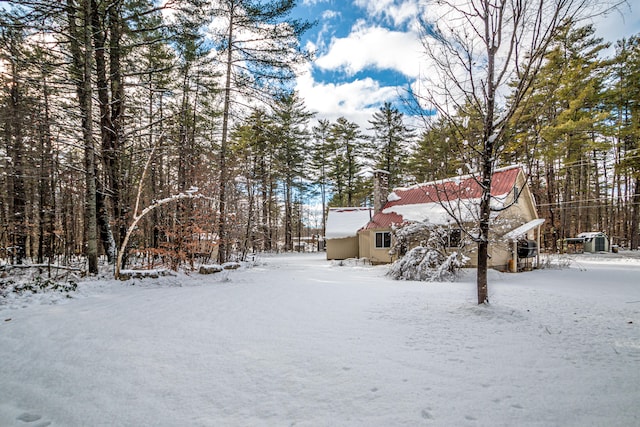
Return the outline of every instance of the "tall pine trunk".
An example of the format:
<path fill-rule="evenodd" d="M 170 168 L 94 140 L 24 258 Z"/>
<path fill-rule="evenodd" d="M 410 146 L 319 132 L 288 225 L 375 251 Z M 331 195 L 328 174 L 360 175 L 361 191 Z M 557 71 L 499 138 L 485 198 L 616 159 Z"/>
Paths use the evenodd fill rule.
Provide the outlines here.
<path fill-rule="evenodd" d="M 25 180 L 25 145 L 23 131 L 24 115 L 23 96 L 21 84 L 22 79 L 18 74 L 18 54 L 15 50 L 15 40 L 12 40 L 10 46 L 12 57 L 9 67 L 10 76 L 9 87 L 9 117 L 5 128 L 10 160 L 12 165 L 11 174 L 11 195 L 10 205 L 11 209 L 9 229 L 10 241 L 13 248 L 12 253 L 13 263 L 22 264 L 26 258 L 27 228 L 27 212 Z"/>
<path fill-rule="evenodd" d="M 92 61 L 92 44 L 90 19 L 91 13 L 91 7 L 90 0 L 81 0 L 81 10 L 77 8 L 74 0 L 67 0 L 67 13 L 69 24 L 69 45 L 73 60 L 72 74 L 76 83 L 76 89 L 81 119 L 85 174 L 85 195 L 84 212 L 85 240 L 86 244 L 85 253 L 87 257 L 89 274 L 94 274 L 98 273 L 98 265 L 96 203 L 95 149 L 93 139 L 92 104 L 91 69 Z M 83 22 L 80 27 L 78 21 Z"/>
<path fill-rule="evenodd" d="M 96 0 L 91 0 L 91 16 L 92 36 L 94 47 L 94 56 L 96 72 L 97 94 L 100 119 L 100 128 L 102 147 L 102 161 L 108 178 L 106 182 L 111 184 L 104 185 L 99 179 L 96 184 L 97 193 L 96 198 L 97 223 L 99 230 L 100 239 L 110 265 L 115 262 L 117 244 L 110 225 L 112 221 L 106 195 L 111 195 L 115 210 L 117 210 L 118 186 L 114 182 L 117 178 L 114 172 L 115 142 L 116 134 L 111 115 L 111 101 L 108 90 L 107 66 L 105 56 L 106 31 L 97 4 Z M 100 174 L 96 169 L 96 180 Z"/>
<path fill-rule="evenodd" d="M 286 180 L 285 197 L 285 228 L 284 232 L 285 236 L 285 251 L 291 251 L 293 248 L 293 228 L 292 197 L 292 182 L 288 179 Z"/>
<path fill-rule="evenodd" d="M 635 189 L 632 201 L 632 206 L 631 231 L 631 243 L 630 245 L 631 249 L 640 249 L 640 176 L 637 176 L 635 182 Z"/>
<path fill-rule="evenodd" d="M 50 126 L 51 122 L 48 92 L 49 90 L 46 76 L 43 71 L 42 79 L 43 105 L 40 114 L 39 132 L 40 158 L 40 172 L 38 178 L 39 204 L 39 218 L 38 263 L 43 263 L 46 256 L 49 264 L 53 261 L 54 253 L 55 199 L 53 191 L 55 187 L 55 174 L 54 155 L 52 147 L 52 139 Z"/>
<path fill-rule="evenodd" d="M 124 109 L 124 83 L 122 73 L 121 56 L 122 20 L 121 16 L 122 0 L 115 0 L 108 6 L 109 30 L 109 78 L 111 97 L 111 109 L 112 141 L 110 153 L 108 157 L 110 180 L 110 191 L 112 195 L 113 210 L 116 224 L 117 236 L 115 240 L 117 245 L 121 245 L 127 230 L 127 209 L 124 191 L 127 183 L 123 179 L 124 174 L 122 169 L 124 137 L 123 123 Z"/>
<path fill-rule="evenodd" d="M 228 261 L 229 255 L 227 221 L 226 214 L 227 216 L 227 167 L 226 163 L 229 120 L 230 112 L 233 47 L 235 8 L 234 2 L 231 2 L 231 9 L 229 13 L 229 25 L 227 37 L 227 51 L 224 92 L 223 115 L 222 134 L 221 139 L 219 161 L 219 219 L 218 232 L 219 242 L 218 261 L 221 263 Z"/>

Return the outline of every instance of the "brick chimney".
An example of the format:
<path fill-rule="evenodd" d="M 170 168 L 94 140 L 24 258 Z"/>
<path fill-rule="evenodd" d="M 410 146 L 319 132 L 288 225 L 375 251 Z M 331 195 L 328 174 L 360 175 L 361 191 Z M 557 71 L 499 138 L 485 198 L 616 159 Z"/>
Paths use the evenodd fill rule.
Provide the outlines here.
<path fill-rule="evenodd" d="M 374 214 L 375 214 L 381 211 L 386 203 L 389 192 L 389 172 L 384 170 L 373 170 L 373 187 L 374 185 L 373 200 Z"/>

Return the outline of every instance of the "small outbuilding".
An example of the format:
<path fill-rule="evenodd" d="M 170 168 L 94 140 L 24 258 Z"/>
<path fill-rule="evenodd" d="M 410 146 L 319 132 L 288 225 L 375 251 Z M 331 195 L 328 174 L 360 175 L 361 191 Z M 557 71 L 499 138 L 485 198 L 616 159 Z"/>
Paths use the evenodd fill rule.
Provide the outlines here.
<path fill-rule="evenodd" d="M 586 233 L 581 233 L 576 237 L 584 239 L 583 248 L 584 252 L 588 252 L 592 253 L 599 252 L 606 252 L 610 251 L 610 244 L 608 236 L 602 232 L 584 232 Z"/>
<path fill-rule="evenodd" d="M 326 256 L 328 260 L 340 260 L 352 258 L 358 258 L 360 255 L 359 251 L 358 230 L 365 226 L 371 219 L 373 213 L 371 208 L 365 207 L 346 207 L 342 208 L 330 208 L 327 217 L 325 236 L 326 252 Z"/>
<path fill-rule="evenodd" d="M 557 243 L 560 253 L 573 254 L 577 254 L 584 253 L 584 247 L 585 239 L 580 237 L 571 238 L 559 239 L 558 238 Z"/>

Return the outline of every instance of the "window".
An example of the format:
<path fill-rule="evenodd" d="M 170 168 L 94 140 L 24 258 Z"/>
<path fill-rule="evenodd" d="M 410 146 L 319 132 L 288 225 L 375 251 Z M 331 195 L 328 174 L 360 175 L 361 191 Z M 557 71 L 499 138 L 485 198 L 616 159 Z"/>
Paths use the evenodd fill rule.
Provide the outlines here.
<path fill-rule="evenodd" d="M 462 237 L 461 230 L 459 229 L 451 229 L 448 235 L 447 240 L 448 247 L 460 247 L 462 242 Z"/>
<path fill-rule="evenodd" d="M 375 247 L 378 248 L 390 248 L 391 246 L 391 233 L 389 232 L 376 232 L 375 239 Z"/>

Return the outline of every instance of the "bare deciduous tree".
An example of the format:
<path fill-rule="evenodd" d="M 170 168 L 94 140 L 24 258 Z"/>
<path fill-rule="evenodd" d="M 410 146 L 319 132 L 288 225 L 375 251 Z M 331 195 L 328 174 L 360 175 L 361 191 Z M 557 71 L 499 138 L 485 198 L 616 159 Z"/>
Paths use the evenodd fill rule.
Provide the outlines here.
<path fill-rule="evenodd" d="M 424 49 L 433 67 L 422 101 L 436 109 L 438 113 L 454 126 L 458 139 L 456 143 L 465 158 L 466 167 L 474 174 L 483 191 L 480 203 L 478 229 L 474 239 L 478 246 L 477 288 L 478 304 L 488 302 L 487 274 L 491 203 L 490 191 L 497 156 L 507 140 L 507 125 L 523 102 L 543 63 L 548 47 L 560 29 L 568 23 L 587 18 L 605 10 L 608 4 L 589 0 L 540 0 L 533 2 L 518 0 L 448 0 L 429 3 L 431 13 L 422 21 Z M 470 131 L 468 122 L 459 117 L 470 117 L 480 126 Z"/>

